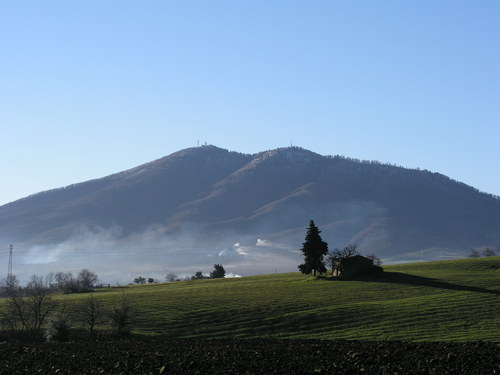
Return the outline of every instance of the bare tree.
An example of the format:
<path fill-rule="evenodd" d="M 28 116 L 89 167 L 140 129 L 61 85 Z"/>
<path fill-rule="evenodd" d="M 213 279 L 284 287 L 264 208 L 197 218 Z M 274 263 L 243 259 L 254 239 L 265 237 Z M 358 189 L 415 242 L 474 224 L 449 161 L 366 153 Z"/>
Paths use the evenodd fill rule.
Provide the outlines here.
<path fill-rule="evenodd" d="M 73 274 L 70 272 L 58 272 L 54 274 L 54 279 L 57 284 L 57 288 L 58 288 L 66 293 L 77 292 L 79 289 L 78 280 L 74 278 Z"/>
<path fill-rule="evenodd" d="M 47 286 L 48 287 L 52 289 L 54 287 L 55 279 L 55 273 L 53 272 L 49 272 L 45 277 L 45 283 Z"/>
<path fill-rule="evenodd" d="M 56 309 L 58 304 L 51 299 L 51 292 L 45 283 L 43 277 L 34 275 L 26 287 L 18 290 L 10 297 L 7 305 L 7 309 L 3 314 L 3 319 L 13 330 L 20 329 L 36 334 L 40 333 L 43 325 L 49 315 Z"/>
<path fill-rule="evenodd" d="M 337 248 L 336 248 L 331 252 L 329 252 L 326 258 L 326 265 L 330 267 L 331 269 L 332 276 L 334 275 L 337 270 L 337 273 L 340 267 L 340 259 L 341 250 Z"/>
<path fill-rule="evenodd" d="M 57 272 L 56 274 L 55 272 L 54 279 L 57 284 L 58 282 L 58 286 L 62 287 L 66 282 L 73 279 L 73 276 L 71 272 L 66 272 L 68 273 L 62 272 Z"/>
<path fill-rule="evenodd" d="M 16 293 L 16 292 L 19 288 L 19 283 L 17 278 L 15 274 L 10 274 L 4 279 L 3 279 L 0 285 L 0 296 L 10 296 Z"/>
<path fill-rule="evenodd" d="M 481 256 L 481 255 L 478 250 L 474 249 L 473 249 L 469 255 L 470 258 L 477 258 Z"/>
<path fill-rule="evenodd" d="M 77 316 L 83 325 L 88 331 L 90 336 L 94 336 L 95 327 L 103 321 L 104 315 L 105 310 L 103 304 L 99 301 L 91 294 L 91 295 L 82 302 L 79 306 L 77 312 Z"/>
<path fill-rule="evenodd" d="M 77 279 L 78 285 L 81 291 L 90 291 L 93 287 L 96 282 L 97 282 L 98 278 L 97 274 L 88 270 L 89 269 L 82 269 L 79 273 L 77 277 Z"/>
<path fill-rule="evenodd" d="M 489 247 L 485 247 L 483 251 L 483 255 L 486 257 L 495 256 L 496 254 L 495 250 L 493 248 Z"/>
<path fill-rule="evenodd" d="M 349 244 L 342 250 L 342 254 L 344 258 L 347 258 L 358 254 L 357 249 L 357 245 L 353 244 Z"/>
<path fill-rule="evenodd" d="M 374 265 L 380 267 L 382 263 L 381 259 L 376 256 L 377 255 L 372 254 L 368 255 L 365 257 L 372 260 Z"/>
<path fill-rule="evenodd" d="M 358 254 L 357 249 L 357 245 L 353 244 L 348 244 L 345 248 L 341 249 L 335 248 L 333 252 L 329 253 L 327 257 L 327 264 L 331 267 L 332 275 L 338 275 L 342 273 L 344 269 L 344 263 L 346 259 L 353 256 Z"/>

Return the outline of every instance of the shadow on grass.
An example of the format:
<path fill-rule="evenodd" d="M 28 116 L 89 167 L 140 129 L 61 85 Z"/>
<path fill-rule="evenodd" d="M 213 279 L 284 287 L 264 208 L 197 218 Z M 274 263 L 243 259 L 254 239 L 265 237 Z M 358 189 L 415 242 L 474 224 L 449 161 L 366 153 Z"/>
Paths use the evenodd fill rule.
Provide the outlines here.
<path fill-rule="evenodd" d="M 340 281 L 344 280 L 349 281 L 374 282 L 387 283 L 402 284 L 420 286 L 450 290 L 473 292 L 500 295 L 500 291 L 493 290 L 480 287 L 462 285 L 431 278 L 419 276 L 396 272 L 383 272 L 379 273 L 366 275 L 358 275 L 347 278 L 331 278 L 326 280 L 332 280 Z"/>

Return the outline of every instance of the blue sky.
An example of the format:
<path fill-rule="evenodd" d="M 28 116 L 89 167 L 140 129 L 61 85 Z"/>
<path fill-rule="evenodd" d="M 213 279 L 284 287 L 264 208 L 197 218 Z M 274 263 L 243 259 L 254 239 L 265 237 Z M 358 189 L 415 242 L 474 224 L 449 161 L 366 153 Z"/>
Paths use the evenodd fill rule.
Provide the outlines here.
<path fill-rule="evenodd" d="M 490 193 L 500 195 L 500 90 L 499 1 L 490 1 L 158 1 L 0 1 L 0 205 L 37 192 L 118 172 L 197 144 L 198 140 L 236 151 L 251 153 L 295 144 L 322 154 L 336 154 L 437 171 Z"/>

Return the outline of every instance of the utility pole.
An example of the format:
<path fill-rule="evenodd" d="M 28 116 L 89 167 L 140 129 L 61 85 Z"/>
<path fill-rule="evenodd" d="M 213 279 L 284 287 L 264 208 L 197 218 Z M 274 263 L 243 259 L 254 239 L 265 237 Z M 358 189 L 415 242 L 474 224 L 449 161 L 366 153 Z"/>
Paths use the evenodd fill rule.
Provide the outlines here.
<path fill-rule="evenodd" d="M 9 255 L 8 272 L 7 276 L 9 280 L 12 278 L 12 260 L 13 246 L 11 243 L 10 248 Z"/>

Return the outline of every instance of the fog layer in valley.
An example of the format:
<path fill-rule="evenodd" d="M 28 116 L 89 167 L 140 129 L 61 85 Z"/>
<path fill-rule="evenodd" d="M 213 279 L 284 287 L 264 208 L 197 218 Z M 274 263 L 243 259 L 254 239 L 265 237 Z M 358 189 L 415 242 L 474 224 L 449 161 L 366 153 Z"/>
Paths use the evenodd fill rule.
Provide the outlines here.
<path fill-rule="evenodd" d="M 208 274 L 216 263 L 224 265 L 228 277 L 264 274 L 279 272 L 297 272 L 297 267 L 302 261 L 300 248 L 304 238 L 306 228 L 298 228 L 294 231 L 266 236 L 253 235 L 235 236 L 223 241 L 205 241 L 194 232 L 185 231 L 180 234 L 169 236 L 162 235 L 153 230 L 125 238 L 121 237 L 121 230 L 117 225 L 110 228 L 100 228 L 92 230 L 82 228 L 67 240 L 58 244 L 50 244 L 27 247 L 14 247 L 13 265 L 14 273 L 23 284 L 34 274 L 45 275 L 50 272 L 72 272 L 76 274 L 83 268 L 87 268 L 98 274 L 102 284 L 128 284 L 137 276 L 151 277 L 160 282 L 165 281 L 165 274 L 172 272 L 182 279 L 191 275 L 198 271 Z M 443 253 L 442 249 L 429 249 L 416 252 L 383 258 L 384 264 L 393 263 L 437 259 L 448 259 L 461 257 L 465 255 L 452 250 Z M 325 225 L 324 240 L 332 236 L 328 234 L 329 226 Z M 359 250 L 366 255 L 372 252 L 360 246 Z M 0 263 L 7 271 L 7 261 Z"/>

